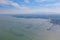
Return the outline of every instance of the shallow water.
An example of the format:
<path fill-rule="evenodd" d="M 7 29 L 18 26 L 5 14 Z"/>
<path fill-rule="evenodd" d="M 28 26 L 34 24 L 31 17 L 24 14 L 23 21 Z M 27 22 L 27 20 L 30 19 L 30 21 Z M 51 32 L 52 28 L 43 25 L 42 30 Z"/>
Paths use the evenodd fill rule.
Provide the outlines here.
<path fill-rule="evenodd" d="M 60 29 L 58 25 L 57 25 L 52 28 L 52 30 L 48 31 L 46 30 L 49 26 L 50 28 L 52 24 L 48 22 L 50 21 L 47 19 L 31 19 L 17 18 L 9 16 L 0 16 L 0 40 L 60 40 Z"/>

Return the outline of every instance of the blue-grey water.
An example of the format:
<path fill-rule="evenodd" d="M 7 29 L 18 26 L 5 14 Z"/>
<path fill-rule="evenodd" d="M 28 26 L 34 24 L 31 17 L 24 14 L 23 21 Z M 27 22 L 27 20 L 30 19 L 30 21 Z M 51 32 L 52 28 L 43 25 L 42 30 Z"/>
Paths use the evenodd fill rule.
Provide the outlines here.
<path fill-rule="evenodd" d="M 17 18 L 9 16 L 0 16 L 0 40 L 60 40 L 60 29 L 59 25 L 55 25 L 50 31 L 45 30 L 50 27 L 51 27 L 52 24 L 49 22 L 49 19 L 32 19 L 34 18 L 30 19 L 22 18 Z"/>

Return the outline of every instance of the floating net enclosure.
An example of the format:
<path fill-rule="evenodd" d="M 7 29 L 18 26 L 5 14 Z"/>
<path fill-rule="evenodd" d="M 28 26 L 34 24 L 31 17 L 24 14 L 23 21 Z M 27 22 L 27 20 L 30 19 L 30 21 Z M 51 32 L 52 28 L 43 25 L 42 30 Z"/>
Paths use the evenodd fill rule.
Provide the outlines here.
<path fill-rule="evenodd" d="M 60 18 L 49 18 L 50 21 L 49 22 L 53 24 L 51 27 L 47 28 L 48 31 L 52 29 L 51 28 L 55 26 L 56 25 L 60 25 Z"/>
<path fill-rule="evenodd" d="M 60 25 L 60 18 L 51 18 L 50 21 L 50 23 L 58 25 Z"/>

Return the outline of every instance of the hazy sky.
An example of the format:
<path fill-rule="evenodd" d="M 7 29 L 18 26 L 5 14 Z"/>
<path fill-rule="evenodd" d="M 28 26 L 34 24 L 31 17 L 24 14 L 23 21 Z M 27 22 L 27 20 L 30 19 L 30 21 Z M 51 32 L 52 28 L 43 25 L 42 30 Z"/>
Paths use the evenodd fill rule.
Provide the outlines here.
<path fill-rule="evenodd" d="M 36 13 L 45 12 L 49 12 L 60 13 L 60 0 L 0 0 L 0 14 L 13 14 L 14 12 L 14 14 L 27 13 Z"/>

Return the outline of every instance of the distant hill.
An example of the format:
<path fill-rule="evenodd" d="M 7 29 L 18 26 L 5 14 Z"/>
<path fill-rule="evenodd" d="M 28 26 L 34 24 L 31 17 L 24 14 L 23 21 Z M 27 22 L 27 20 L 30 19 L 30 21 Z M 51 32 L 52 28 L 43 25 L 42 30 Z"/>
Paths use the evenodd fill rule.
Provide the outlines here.
<path fill-rule="evenodd" d="M 45 19 L 52 18 L 60 18 L 60 14 L 18 14 L 16 15 L 12 15 L 13 17 L 20 18 L 41 18 Z"/>

